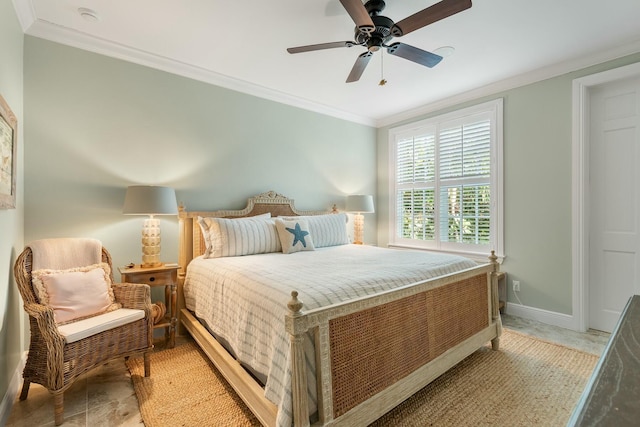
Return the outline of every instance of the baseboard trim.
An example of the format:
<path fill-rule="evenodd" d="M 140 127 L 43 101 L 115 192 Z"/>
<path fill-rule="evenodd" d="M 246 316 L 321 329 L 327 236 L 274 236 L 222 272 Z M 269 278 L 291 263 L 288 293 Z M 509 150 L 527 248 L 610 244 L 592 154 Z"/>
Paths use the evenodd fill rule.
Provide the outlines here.
<path fill-rule="evenodd" d="M 22 384 L 22 373 L 26 364 L 27 352 L 24 352 L 12 377 L 7 390 L 0 403 L 0 426 L 5 426 L 10 415 L 13 404 Z"/>
<path fill-rule="evenodd" d="M 578 331 L 579 328 L 575 321 L 574 316 L 523 305 L 509 302 L 505 307 L 505 311 L 507 314 L 527 319 L 538 321 L 543 323 L 568 329 Z"/>

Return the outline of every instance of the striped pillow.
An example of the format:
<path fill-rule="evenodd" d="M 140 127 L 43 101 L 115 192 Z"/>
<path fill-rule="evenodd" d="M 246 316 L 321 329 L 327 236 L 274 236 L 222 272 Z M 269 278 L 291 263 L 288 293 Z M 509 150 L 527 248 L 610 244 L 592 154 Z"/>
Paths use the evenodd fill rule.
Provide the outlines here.
<path fill-rule="evenodd" d="M 313 239 L 313 243 L 316 248 L 341 245 L 350 243 L 349 241 L 346 224 L 347 224 L 347 217 L 346 213 L 339 213 L 335 214 L 331 214 L 310 216 L 288 217 L 283 218 L 289 220 L 301 218 L 305 219 L 309 227 L 309 231 Z"/>
<path fill-rule="evenodd" d="M 209 218 L 205 218 L 198 215 L 197 221 L 200 227 L 202 235 L 203 240 L 205 244 L 205 256 L 208 257 L 207 254 L 209 254 L 211 250 L 212 241 L 211 234 L 209 230 L 209 224 L 204 220 L 208 219 L 212 219 L 215 217 Z M 271 213 L 266 213 L 250 217 L 251 218 L 271 218 Z M 238 219 L 243 219 L 247 217 L 243 217 Z"/>
<path fill-rule="evenodd" d="M 210 243 L 207 247 L 204 257 L 211 258 L 239 256 L 275 252 L 280 252 L 282 248 L 274 222 L 269 217 L 261 216 L 235 219 L 217 218 L 204 218 L 203 221 L 207 229 Z"/>

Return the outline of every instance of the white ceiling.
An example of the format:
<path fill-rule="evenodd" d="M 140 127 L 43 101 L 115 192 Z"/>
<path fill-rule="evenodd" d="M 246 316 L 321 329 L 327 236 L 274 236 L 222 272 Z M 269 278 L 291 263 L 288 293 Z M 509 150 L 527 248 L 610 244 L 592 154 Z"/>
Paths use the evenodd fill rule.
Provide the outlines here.
<path fill-rule="evenodd" d="M 384 52 L 383 69 L 387 85 L 380 86 L 382 52 L 377 52 L 359 81 L 348 85 L 345 81 L 357 56 L 365 50 L 359 46 L 290 55 L 285 48 L 318 43 L 353 40 L 354 24 L 338 0 L 190 0 L 13 0 L 23 30 L 28 34 L 164 70 L 229 88 L 369 125 L 381 126 L 438 106 L 471 98 L 482 92 L 497 91 L 640 51 L 640 0 L 474 0 L 470 9 L 393 40 L 431 51 L 443 46 L 454 46 L 456 52 L 431 69 Z M 382 14 L 398 21 L 438 1 L 432 0 L 387 0 L 387 6 Z M 93 22 L 83 19 L 77 11 L 83 7 L 96 11 L 100 20 Z"/>

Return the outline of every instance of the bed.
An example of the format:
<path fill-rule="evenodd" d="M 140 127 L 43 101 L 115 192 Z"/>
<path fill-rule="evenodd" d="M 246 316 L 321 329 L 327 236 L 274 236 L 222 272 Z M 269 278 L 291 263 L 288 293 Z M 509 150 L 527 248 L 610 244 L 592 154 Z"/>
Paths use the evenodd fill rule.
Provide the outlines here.
<path fill-rule="evenodd" d="M 264 426 L 366 425 L 374 421 L 489 341 L 498 351 L 501 326 L 498 308 L 497 259 L 493 253 L 486 264 L 478 265 L 463 258 L 434 255 L 426 260 L 423 252 L 394 250 L 348 244 L 330 232 L 325 233 L 317 224 L 333 224 L 346 214 L 297 210 L 293 200 L 272 191 L 248 199 L 247 206 L 243 210 L 188 211 L 182 206 L 179 213 L 179 299 L 181 323 Z M 217 250 L 204 218 L 219 227 L 235 227 L 239 224 L 289 224 L 294 240 L 298 238 L 292 224 L 302 224 L 318 247 L 288 255 L 269 246 L 270 237 L 257 237 L 255 246 L 247 252 L 244 244 L 236 245 L 226 254 L 211 255 Z M 245 308 L 239 293 L 254 295 L 253 305 Z M 429 263 L 429 271 L 416 266 Z"/>

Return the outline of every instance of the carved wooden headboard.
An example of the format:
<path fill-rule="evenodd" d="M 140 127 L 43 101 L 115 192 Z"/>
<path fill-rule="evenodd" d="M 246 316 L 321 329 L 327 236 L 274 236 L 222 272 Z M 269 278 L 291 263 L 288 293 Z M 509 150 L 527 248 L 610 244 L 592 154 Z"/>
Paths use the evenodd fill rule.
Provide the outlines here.
<path fill-rule="evenodd" d="M 246 207 L 240 210 L 194 211 L 187 211 L 183 205 L 179 207 L 179 263 L 183 278 L 186 271 L 186 267 L 192 259 L 204 253 L 205 249 L 204 240 L 197 219 L 199 217 L 236 218 L 253 216 L 271 212 L 271 217 L 281 216 L 317 215 L 329 213 L 331 211 L 303 211 L 295 208 L 294 200 L 272 191 L 268 191 L 248 199 Z"/>

